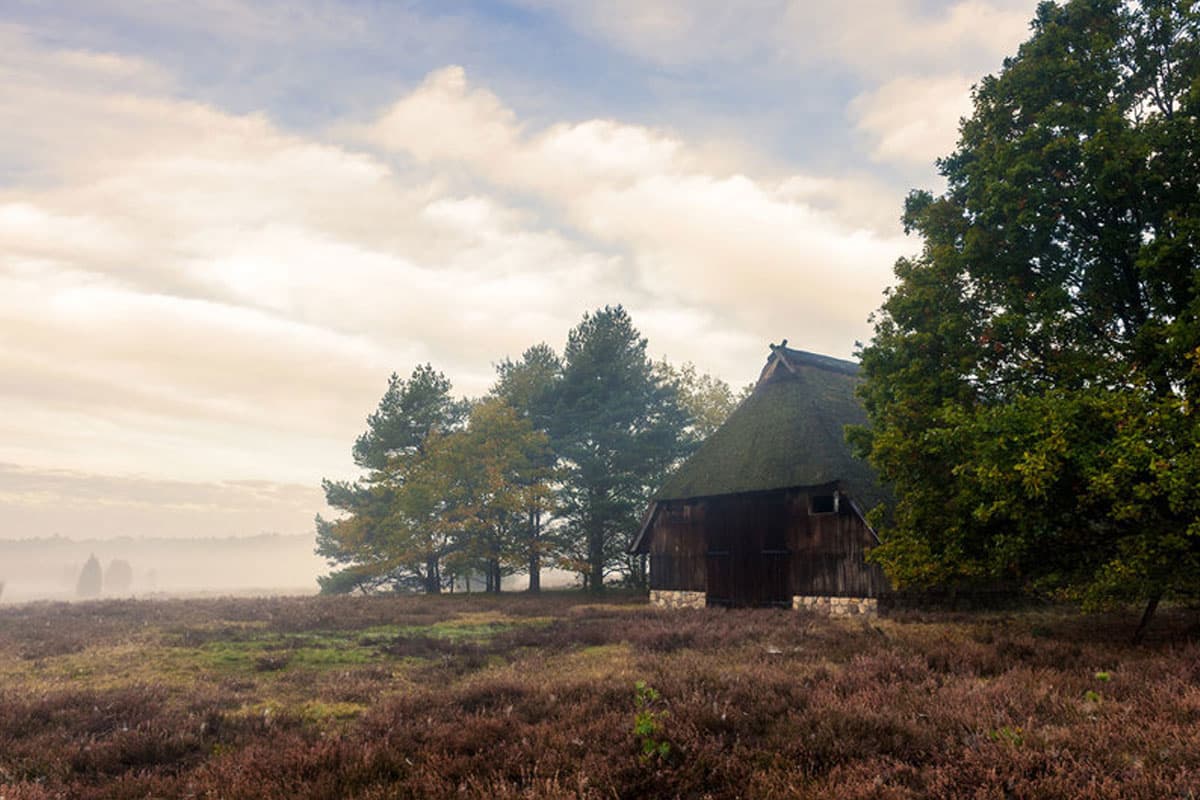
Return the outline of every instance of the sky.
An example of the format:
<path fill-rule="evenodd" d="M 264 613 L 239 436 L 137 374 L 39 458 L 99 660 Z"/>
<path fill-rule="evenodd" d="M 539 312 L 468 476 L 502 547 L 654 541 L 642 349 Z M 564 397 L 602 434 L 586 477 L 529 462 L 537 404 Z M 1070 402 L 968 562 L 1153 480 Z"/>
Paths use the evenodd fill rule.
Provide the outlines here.
<path fill-rule="evenodd" d="M 941 187 L 934 160 L 952 151 L 971 86 L 1027 38 L 1035 2 L 1007 0 L 748 0 L 738 3 L 673 0 L 430 0 L 4 0 L 0 16 L 0 538 L 241 535 L 308 532 L 323 503 L 320 480 L 355 477 L 349 449 L 393 373 L 431 362 L 467 397 L 487 391 L 497 362 L 543 340 L 559 350 L 585 311 L 623 303 L 657 358 L 686 361 L 739 387 L 756 377 L 770 341 L 846 358 L 866 339 L 896 259 L 920 249 L 898 222 L 909 189 Z"/>

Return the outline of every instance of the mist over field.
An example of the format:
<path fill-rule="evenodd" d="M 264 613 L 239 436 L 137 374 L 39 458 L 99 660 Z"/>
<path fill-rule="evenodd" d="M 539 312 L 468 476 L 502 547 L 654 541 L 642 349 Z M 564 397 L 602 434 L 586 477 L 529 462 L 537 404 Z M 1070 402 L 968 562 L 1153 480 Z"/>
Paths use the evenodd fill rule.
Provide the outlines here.
<path fill-rule="evenodd" d="M 0 541 L 0 583 L 4 583 L 0 603 L 76 599 L 79 576 L 90 556 L 95 556 L 106 578 L 114 561 L 126 561 L 131 568 L 132 580 L 126 588 L 102 584 L 99 597 L 204 595 L 208 594 L 305 594 L 317 592 L 316 576 L 324 569 L 324 562 L 313 553 L 313 536 L 305 534 L 293 535 L 267 534 L 245 537 L 169 539 L 153 538 L 74 539 L 58 537 Z"/>

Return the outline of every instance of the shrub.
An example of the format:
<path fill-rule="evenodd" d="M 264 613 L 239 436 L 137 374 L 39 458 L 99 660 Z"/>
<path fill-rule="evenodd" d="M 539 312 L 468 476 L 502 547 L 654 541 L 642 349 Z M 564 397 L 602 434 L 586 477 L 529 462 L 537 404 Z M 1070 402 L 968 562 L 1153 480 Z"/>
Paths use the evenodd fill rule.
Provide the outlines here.
<path fill-rule="evenodd" d="M 103 585 L 110 594 L 121 594 L 129 591 L 133 583 L 133 571 L 129 562 L 122 559 L 114 559 L 110 563 L 103 576 Z"/>

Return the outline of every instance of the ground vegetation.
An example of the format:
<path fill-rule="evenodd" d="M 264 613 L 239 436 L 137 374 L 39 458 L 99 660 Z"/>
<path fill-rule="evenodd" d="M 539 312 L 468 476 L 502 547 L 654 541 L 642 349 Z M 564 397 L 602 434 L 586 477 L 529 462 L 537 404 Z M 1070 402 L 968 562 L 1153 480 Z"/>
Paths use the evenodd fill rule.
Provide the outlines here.
<path fill-rule="evenodd" d="M 876 619 L 831 620 L 802 612 L 759 610 L 656 612 L 639 599 L 611 592 L 602 602 L 574 592 L 545 594 L 364 596 L 31 604 L 0 608 L 0 794 L 9 800 L 175 797 L 220 798 L 706 797 L 847 798 L 1186 798 L 1200 779 L 1200 633 L 1194 612 L 1169 607 L 1142 647 L 1127 643 L 1136 618 L 1051 609 L 978 613 L 906 611 Z"/>

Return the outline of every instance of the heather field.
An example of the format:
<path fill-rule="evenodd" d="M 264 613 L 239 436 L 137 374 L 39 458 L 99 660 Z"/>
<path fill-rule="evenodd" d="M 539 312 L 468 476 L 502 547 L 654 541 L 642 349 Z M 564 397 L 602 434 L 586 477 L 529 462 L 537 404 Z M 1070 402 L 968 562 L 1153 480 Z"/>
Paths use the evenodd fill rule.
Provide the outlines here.
<path fill-rule="evenodd" d="M 906 611 L 874 620 L 835 621 L 783 610 L 655 612 L 633 597 L 592 602 L 571 593 L 541 597 L 302 598 L 108 602 L 0 608 L 0 798 L 460 798 L 464 797 L 1139 798 L 1193 797 L 1200 789 L 1200 645 L 1193 612 L 1166 611 L 1141 648 L 1128 645 L 1136 616 L 1079 616 L 1062 610 L 977 614 Z"/>

